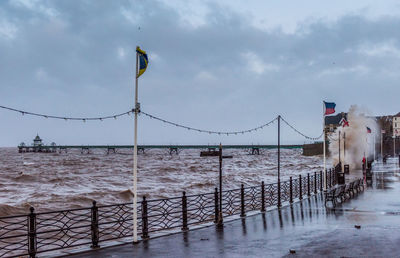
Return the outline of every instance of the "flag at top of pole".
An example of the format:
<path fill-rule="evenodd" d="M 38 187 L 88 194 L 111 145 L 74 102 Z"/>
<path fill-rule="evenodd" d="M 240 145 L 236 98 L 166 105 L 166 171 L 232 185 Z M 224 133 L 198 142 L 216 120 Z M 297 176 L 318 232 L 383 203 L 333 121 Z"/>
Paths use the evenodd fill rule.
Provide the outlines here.
<path fill-rule="evenodd" d="M 323 169 L 324 167 L 323 174 L 323 188 L 325 192 L 327 189 L 327 184 L 326 165 L 326 137 L 325 116 L 331 114 L 335 113 L 335 109 L 336 105 L 334 102 L 327 102 L 323 101 L 323 135 L 324 133 L 323 142 Z"/>
<path fill-rule="evenodd" d="M 341 127 L 349 127 L 349 122 L 344 118 L 342 118 L 339 123 L 341 125 L 343 126 Z"/>
<path fill-rule="evenodd" d="M 324 100 L 324 115 L 327 115 L 335 113 L 335 109 L 336 105 L 334 102 L 325 102 Z"/>
<path fill-rule="evenodd" d="M 138 78 L 145 72 L 148 65 L 148 58 L 146 52 L 142 50 L 138 47 L 137 46 L 136 51 L 138 55 L 139 61 L 139 70 L 137 75 L 137 79 Z"/>

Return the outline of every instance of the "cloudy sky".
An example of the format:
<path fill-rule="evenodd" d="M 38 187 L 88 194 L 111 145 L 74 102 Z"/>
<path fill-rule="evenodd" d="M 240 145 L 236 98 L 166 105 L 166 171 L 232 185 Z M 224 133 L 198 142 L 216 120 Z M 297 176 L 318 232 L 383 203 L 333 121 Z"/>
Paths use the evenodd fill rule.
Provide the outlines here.
<path fill-rule="evenodd" d="M 319 136 L 322 125 L 322 100 L 337 102 L 337 111 L 346 111 L 353 104 L 358 104 L 373 115 L 394 114 L 400 111 L 398 106 L 400 70 L 400 4 L 396 1 L 349 0 L 337 1 L 214 1 L 63 1 L 12 0 L 0 2 L 0 105 L 41 113 L 64 116 L 93 116 L 114 114 L 130 110 L 133 106 L 134 88 L 135 47 L 139 45 L 148 52 L 150 65 L 139 81 L 139 98 L 143 111 L 172 121 L 199 128 L 214 130 L 239 130 L 252 128 L 270 120 L 280 114 L 300 130 L 311 136 Z M 0 109 L 0 146 L 15 146 L 23 141 L 29 143 L 38 132 L 47 143 L 53 141 L 59 144 L 133 144 L 133 116 L 127 116 L 116 120 L 93 122 L 60 121 L 25 116 Z M 234 143 L 272 144 L 276 142 L 276 124 L 253 134 L 234 136 L 216 136 L 183 130 L 140 116 L 139 121 L 139 142 L 143 144 Z M 304 143 L 305 139 L 283 126 L 282 131 L 283 143 Z"/>

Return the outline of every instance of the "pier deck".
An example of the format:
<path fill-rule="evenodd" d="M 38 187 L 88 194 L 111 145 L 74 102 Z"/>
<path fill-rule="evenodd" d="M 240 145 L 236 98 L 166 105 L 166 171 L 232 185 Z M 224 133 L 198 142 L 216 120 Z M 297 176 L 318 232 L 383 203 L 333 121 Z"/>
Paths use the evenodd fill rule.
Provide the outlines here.
<path fill-rule="evenodd" d="M 398 257 L 400 253 L 398 246 L 400 242 L 400 215 L 399 211 L 400 203 L 400 180 L 398 176 L 397 159 L 385 166 L 381 165 L 374 166 L 374 182 L 372 187 L 368 187 L 365 191 L 349 201 L 337 206 L 333 209 L 325 209 L 321 195 L 313 196 L 298 203 L 261 214 L 251 216 L 241 219 L 225 222 L 223 230 L 218 230 L 213 226 L 153 239 L 135 245 L 129 244 L 120 246 L 101 249 L 75 255 L 74 257 Z M 297 254 L 289 254 L 290 249 L 295 250 Z M 362 226 L 358 230 L 355 225 Z"/>
<path fill-rule="evenodd" d="M 40 148 L 45 149 L 50 149 L 54 148 L 63 149 L 80 149 L 84 148 L 95 149 L 106 149 L 110 148 L 123 149 L 132 149 L 135 147 L 132 145 L 59 145 L 55 146 L 40 146 Z M 188 149 L 202 149 L 215 148 L 219 148 L 219 145 L 138 145 L 138 148 L 153 149 L 167 149 L 171 148 Z M 266 149 L 272 149 L 277 148 L 277 145 L 223 145 L 223 149 L 249 149 L 253 148 Z M 302 148 L 304 145 L 281 145 L 281 148 L 293 149 L 296 148 Z"/>

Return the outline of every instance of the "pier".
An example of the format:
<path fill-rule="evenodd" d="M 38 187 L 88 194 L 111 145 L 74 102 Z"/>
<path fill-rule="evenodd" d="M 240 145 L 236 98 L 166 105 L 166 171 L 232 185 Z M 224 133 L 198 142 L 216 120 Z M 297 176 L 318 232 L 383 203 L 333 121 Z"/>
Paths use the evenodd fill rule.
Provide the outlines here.
<path fill-rule="evenodd" d="M 108 154 L 112 153 L 116 153 L 118 149 L 132 149 L 133 151 L 134 145 L 54 145 L 46 146 L 42 145 L 38 146 L 26 146 L 24 143 L 18 146 L 19 153 L 32 152 L 39 152 L 52 153 L 57 152 L 62 153 L 72 149 L 76 149 L 80 150 L 82 154 L 86 153 L 87 154 L 96 149 L 100 150 L 104 150 Z M 138 145 L 138 153 L 145 153 L 146 150 L 153 149 L 167 149 L 170 154 L 179 154 L 179 151 L 185 149 L 198 149 L 203 150 L 218 149 L 220 145 Z M 266 149 L 275 149 L 279 147 L 276 145 L 224 145 L 224 149 L 240 149 L 247 150 L 250 154 L 254 155 L 258 155 L 262 153 L 261 150 Z M 281 145 L 280 148 L 287 149 L 302 149 L 304 145 Z"/>

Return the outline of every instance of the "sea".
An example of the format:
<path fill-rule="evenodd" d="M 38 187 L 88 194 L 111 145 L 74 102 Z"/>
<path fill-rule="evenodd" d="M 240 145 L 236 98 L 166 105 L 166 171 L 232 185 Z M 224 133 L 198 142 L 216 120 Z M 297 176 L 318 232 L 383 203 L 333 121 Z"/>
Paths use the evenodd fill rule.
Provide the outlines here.
<path fill-rule="evenodd" d="M 0 148 L 0 171 L 1 175 L 0 188 L 0 216 L 28 213 L 30 206 L 34 206 L 37 212 L 85 207 L 90 207 L 94 199 L 99 205 L 130 202 L 132 198 L 131 191 L 133 187 L 133 150 L 117 150 L 117 153 L 108 154 L 103 150 L 95 150 L 88 154 L 76 149 L 60 153 L 18 153 L 18 148 Z M 170 154 L 168 149 L 152 149 L 138 155 L 138 196 L 139 200 L 145 195 L 147 199 L 166 198 L 180 196 L 184 190 L 188 194 L 192 194 L 213 192 L 218 183 L 219 162 L 217 157 L 200 157 L 200 150 L 192 149 L 180 150 L 179 154 Z M 260 155 L 250 155 L 249 150 L 239 149 L 226 149 L 223 154 L 233 156 L 223 160 L 223 190 L 239 188 L 242 183 L 246 186 L 260 185 L 262 181 L 269 183 L 277 182 L 277 149 L 262 150 Z M 296 177 L 300 174 L 313 173 L 322 170 L 322 156 L 303 157 L 301 149 L 281 149 L 281 180 L 288 180 L 290 176 Z"/>

